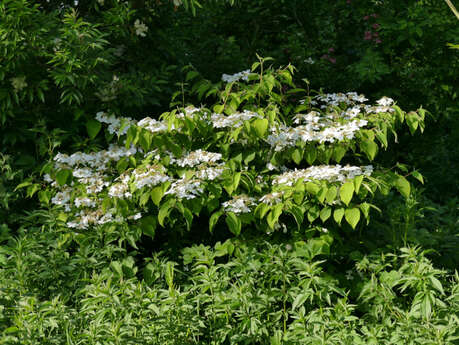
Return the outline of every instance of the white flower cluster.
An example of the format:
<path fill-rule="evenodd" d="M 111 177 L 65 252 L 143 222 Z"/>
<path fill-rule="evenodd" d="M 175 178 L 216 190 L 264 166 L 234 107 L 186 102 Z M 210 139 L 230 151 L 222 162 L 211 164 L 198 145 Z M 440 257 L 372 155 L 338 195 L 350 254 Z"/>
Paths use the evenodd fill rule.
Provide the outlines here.
<path fill-rule="evenodd" d="M 214 180 L 220 176 L 221 176 L 224 170 L 225 170 L 224 165 L 225 164 L 219 164 L 218 166 L 214 167 L 208 167 L 205 165 L 200 165 L 197 170 L 195 174 L 195 177 L 201 180 L 210 180 L 210 181 Z"/>
<path fill-rule="evenodd" d="M 181 167 L 187 166 L 192 167 L 196 166 L 202 163 L 215 163 L 222 159 L 222 154 L 218 153 L 209 152 L 200 149 L 191 152 L 184 157 L 179 159 L 171 159 L 171 163 L 176 164 Z"/>
<path fill-rule="evenodd" d="M 148 27 L 138 19 L 136 19 L 135 23 L 134 21 L 134 25 L 135 31 L 137 36 L 145 37 L 146 35 L 147 30 L 148 32 Z"/>
<path fill-rule="evenodd" d="M 230 212 L 237 213 L 235 214 L 242 213 L 247 213 L 251 212 L 251 206 L 255 206 L 256 205 L 255 201 L 256 199 L 252 197 L 250 197 L 244 194 L 235 196 L 230 200 L 226 202 L 222 203 L 222 205 L 225 211 Z"/>
<path fill-rule="evenodd" d="M 221 80 L 227 83 L 236 82 L 240 80 L 248 81 L 248 78 L 250 74 L 250 69 L 249 69 L 242 71 L 232 75 L 224 74 L 223 74 Z"/>
<path fill-rule="evenodd" d="M 126 134 L 131 125 L 135 125 L 136 121 L 128 117 L 117 118 L 113 115 L 109 115 L 103 112 L 98 112 L 96 115 L 96 120 L 102 123 L 105 123 L 109 125 L 108 127 L 109 133 L 114 134 L 114 133 L 120 136 Z"/>
<path fill-rule="evenodd" d="M 162 121 L 158 121 L 149 117 L 146 117 L 138 122 L 137 125 L 140 127 L 144 128 L 153 133 L 162 132 L 164 132 L 168 130 L 168 124 Z"/>
<path fill-rule="evenodd" d="M 348 165 L 343 167 L 340 165 L 323 165 L 319 166 L 312 166 L 306 169 L 296 170 L 289 171 L 275 177 L 272 183 L 276 185 L 282 184 L 292 186 L 297 181 L 301 179 L 304 181 L 321 180 L 326 180 L 330 182 L 343 182 L 349 179 L 352 179 L 357 176 L 362 175 L 370 176 L 373 171 L 373 166 L 370 165 L 362 167 L 350 166 Z"/>
<path fill-rule="evenodd" d="M 103 171 L 107 169 L 107 165 L 112 161 L 117 161 L 124 157 L 133 156 L 138 150 L 133 146 L 128 149 L 110 143 L 109 149 L 90 153 L 77 152 L 71 155 L 59 153 L 53 158 L 56 163 L 56 168 L 60 169 L 71 168 L 79 166 L 85 166 L 93 168 L 99 171 Z M 90 174 L 89 170 L 83 170 L 81 171 L 77 171 L 77 174 Z M 84 177 L 82 176 L 74 176 L 77 177 Z"/>
<path fill-rule="evenodd" d="M 197 197 L 205 191 L 201 185 L 202 181 L 195 179 L 190 180 L 183 178 L 173 182 L 170 187 L 165 194 L 171 194 L 175 195 L 180 199 L 193 199 Z"/>
<path fill-rule="evenodd" d="M 259 201 L 268 205 L 272 206 L 274 205 L 282 202 L 282 197 L 284 193 L 282 192 L 273 192 L 262 196 L 259 200 Z"/>
<path fill-rule="evenodd" d="M 134 170 L 132 174 L 135 185 L 137 189 L 140 189 L 147 186 L 155 186 L 170 180 L 172 179 L 169 176 L 165 174 L 165 169 L 162 165 L 156 164 L 158 165 L 149 165 L 144 168 L 138 168 Z"/>
<path fill-rule="evenodd" d="M 101 209 L 93 211 L 85 209 L 80 211 L 75 214 L 76 219 L 72 221 L 67 222 L 67 226 L 70 228 L 82 229 L 86 229 L 92 225 L 101 225 L 112 222 L 122 222 L 123 218 L 119 216 L 115 216 L 114 210 L 112 210 L 105 212 Z"/>
<path fill-rule="evenodd" d="M 357 131 L 358 131 L 369 123 L 365 120 L 356 119 L 343 124 L 335 123 L 331 123 L 326 127 L 322 124 L 318 122 L 310 122 L 310 124 L 293 127 L 282 125 L 277 128 L 271 128 L 272 133 L 267 137 L 267 141 L 275 151 L 281 151 L 288 147 L 295 146 L 299 141 L 304 142 L 318 141 L 318 142 L 323 143 L 327 142 L 332 143 L 337 141 L 341 141 L 345 139 L 352 139 Z"/>
<path fill-rule="evenodd" d="M 244 110 L 243 112 L 239 112 L 228 115 L 213 113 L 211 116 L 211 120 L 214 128 L 230 128 L 241 127 L 244 121 L 250 120 L 254 118 L 262 118 L 262 116 L 255 112 L 247 111 L 249 110 Z"/>
<path fill-rule="evenodd" d="M 28 86 L 27 82 L 26 81 L 26 77 L 24 76 L 20 76 L 22 77 L 16 77 L 10 78 L 10 81 L 13 87 L 15 92 L 21 91 L 23 89 Z"/>
<path fill-rule="evenodd" d="M 189 117 L 195 113 L 197 112 L 201 112 L 204 110 L 201 108 L 197 108 L 193 106 L 189 106 L 185 108 L 184 107 L 184 112 L 181 112 L 175 115 L 176 118 L 180 119 L 184 119 L 185 117 Z"/>
<path fill-rule="evenodd" d="M 343 103 L 347 105 L 358 103 L 365 103 L 368 99 L 364 95 L 360 95 L 355 92 L 349 92 L 347 93 L 332 93 L 320 95 L 316 96 L 315 99 L 325 104 L 322 105 L 321 108 L 326 108 L 329 106 L 338 106 Z"/>

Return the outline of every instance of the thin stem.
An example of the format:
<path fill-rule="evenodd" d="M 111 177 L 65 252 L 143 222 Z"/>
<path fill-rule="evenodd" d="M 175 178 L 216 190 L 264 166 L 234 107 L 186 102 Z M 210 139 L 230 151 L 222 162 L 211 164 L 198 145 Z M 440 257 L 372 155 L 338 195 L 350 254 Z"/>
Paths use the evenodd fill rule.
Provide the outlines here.
<path fill-rule="evenodd" d="M 453 4 L 450 0 L 445 0 L 445 1 L 457 18 L 459 21 L 459 13 Z"/>

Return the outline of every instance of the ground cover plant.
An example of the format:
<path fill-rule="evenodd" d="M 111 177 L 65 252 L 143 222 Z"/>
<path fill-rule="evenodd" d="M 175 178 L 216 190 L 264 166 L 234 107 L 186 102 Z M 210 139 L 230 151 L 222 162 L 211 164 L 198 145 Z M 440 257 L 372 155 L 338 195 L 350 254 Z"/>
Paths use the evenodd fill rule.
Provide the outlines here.
<path fill-rule="evenodd" d="M 457 127 L 453 68 L 457 63 L 457 52 L 438 40 L 439 31 L 454 48 L 456 27 L 448 5 L 435 1 L 385 2 L 339 1 L 335 3 L 266 1 L 43 1 L 4 0 L 0 5 L 0 96 L 2 145 L 0 156 L 0 344 L 454 344 L 459 341 L 458 200 L 455 194 L 455 131 Z"/>

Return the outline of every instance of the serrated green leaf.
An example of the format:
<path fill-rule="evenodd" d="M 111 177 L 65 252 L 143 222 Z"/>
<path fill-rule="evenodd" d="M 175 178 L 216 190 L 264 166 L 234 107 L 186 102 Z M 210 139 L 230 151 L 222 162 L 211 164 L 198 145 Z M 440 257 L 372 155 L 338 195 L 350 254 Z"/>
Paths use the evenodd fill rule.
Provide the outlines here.
<path fill-rule="evenodd" d="M 269 123 L 267 119 L 256 119 L 256 120 L 252 122 L 252 126 L 259 137 L 263 137 L 265 134 L 268 128 L 268 125 Z"/>
<path fill-rule="evenodd" d="M 401 194 L 406 198 L 408 198 L 410 194 L 410 185 L 406 178 L 400 175 L 397 175 L 397 177 L 394 182 L 394 185 Z"/>
<path fill-rule="evenodd" d="M 94 139 L 100 131 L 102 127 L 102 125 L 100 122 L 93 119 L 91 119 L 86 122 L 86 128 L 90 139 Z"/>
<path fill-rule="evenodd" d="M 268 214 L 268 215 L 266 219 L 268 224 L 271 229 L 274 229 L 275 224 L 278 222 L 278 219 L 282 212 L 283 208 L 283 203 L 278 203 L 280 204 L 276 204 Z"/>
<path fill-rule="evenodd" d="M 156 186 L 151 190 L 150 195 L 151 199 L 156 206 L 159 206 L 160 202 L 164 195 L 164 191 L 163 186 Z"/>
<path fill-rule="evenodd" d="M 71 175 L 71 171 L 66 169 L 65 170 L 61 170 L 57 172 L 56 176 L 56 180 L 60 186 L 63 186 L 67 181 Z"/>
<path fill-rule="evenodd" d="M 330 186 L 327 191 L 325 199 L 326 199 L 327 203 L 332 204 L 330 203 L 334 202 L 338 192 L 336 187 L 334 186 Z"/>
<path fill-rule="evenodd" d="M 341 222 L 344 215 L 344 209 L 342 208 L 337 208 L 339 209 L 335 209 L 334 212 L 333 217 L 335 221 L 338 225 L 341 225 Z"/>
<path fill-rule="evenodd" d="M 360 219 L 360 212 L 358 208 L 352 208 L 350 209 L 346 209 L 345 212 L 345 217 L 346 221 L 350 224 L 353 229 L 355 229 L 355 228 L 358 223 Z"/>
<path fill-rule="evenodd" d="M 330 218 L 331 214 L 332 211 L 330 207 L 324 207 L 320 212 L 320 218 L 324 223 Z"/>
<path fill-rule="evenodd" d="M 316 183 L 310 181 L 305 184 L 305 190 L 309 193 L 315 195 L 319 192 L 320 188 Z"/>
<path fill-rule="evenodd" d="M 355 192 L 356 193 L 358 193 L 360 189 L 360 187 L 364 177 L 362 176 L 364 175 L 358 175 L 360 176 L 356 176 L 353 181 Z"/>
<path fill-rule="evenodd" d="M 233 212 L 229 212 L 226 214 L 226 218 L 225 220 L 228 226 L 230 231 L 235 235 L 237 236 L 240 234 L 241 230 L 241 221 Z"/>
<path fill-rule="evenodd" d="M 140 227 L 143 233 L 151 237 L 152 238 L 154 238 L 157 225 L 157 222 L 156 217 L 151 216 L 147 216 L 140 219 Z"/>
<path fill-rule="evenodd" d="M 424 182 L 423 175 L 417 171 L 413 171 L 411 174 L 411 175 L 423 184 L 424 184 Z"/>
<path fill-rule="evenodd" d="M 354 191 L 354 186 L 352 182 L 345 182 L 340 188 L 339 195 L 340 193 L 340 198 L 346 206 L 349 205 L 350 202 L 352 198 Z"/>
<path fill-rule="evenodd" d="M 311 165 L 313 164 L 317 157 L 317 150 L 315 146 L 308 146 L 305 151 L 304 156 L 308 164 Z"/>
<path fill-rule="evenodd" d="M 378 147 L 376 143 L 374 141 L 370 140 L 363 140 L 360 144 L 360 146 L 361 150 L 365 153 L 370 161 L 372 161 L 375 157 L 378 151 Z"/>
<path fill-rule="evenodd" d="M 303 157 L 302 156 L 302 151 L 301 153 L 300 149 L 296 148 L 297 149 L 293 150 L 291 157 L 294 162 L 298 165 L 301 163 Z"/>
<path fill-rule="evenodd" d="M 175 205 L 176 201 L 175 199 L 170 199 L 161 206 L 159 210 L 158 217 L 158 221 L 161 226 L 164 227 L 164 221 L 169 215 L 171 211 L 171 208 Z"/>
<path fill-rule="evenodd" d="M 222 214 L 223 214 L 223 211 L 218 211 L 214 213 L 213 213 L 210 218 L 209 221 L 209 230 L 212 234 L 214 228 Z"/>

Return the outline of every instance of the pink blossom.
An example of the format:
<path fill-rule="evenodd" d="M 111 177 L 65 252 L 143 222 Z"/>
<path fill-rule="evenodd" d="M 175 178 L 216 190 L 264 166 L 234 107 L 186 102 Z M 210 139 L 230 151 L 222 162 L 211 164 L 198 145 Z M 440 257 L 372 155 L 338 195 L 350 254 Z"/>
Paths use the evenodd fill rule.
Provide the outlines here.
<path fill-rule="evenodd" d="M 371 26 L 375 29 L 378 29 L 380 26 L 380 24 L 376 23 L 375 23 Z"/>
<path fill-rule="evenodd" d="M 329 58 L 328 54 L 325 54 L 321 56 L 321 59 L 328 59 Z"/>
<path fill-rule="evenodd" d="M 382 42 L 382 40 L 378 38 L 375 40 L 376 45 L 377 44 L 383 43 Z"/>
<path fill-rule="evenodd" d="M 372 38 L 372 32 L 370 31 L 365 31 L 364 40 L 371 40 Z"/>
<path fill-rule="evenodd" d="M 332 47 L 328 49 L 328 52 L 333 52 L 336 50 Z"/>
<path fill-rule="evenodd" d="M 329 61 L 334 64 L 336 63 L 336 58 L 329 58 Z"/>
<path fill-rule="evenodd" d="M 362 18 L 365 20 L 369 20 L 370 17 L 367 15 Z"/>
<path fill-rule="evenodd" d="M 373 37 L 379 37 L 379 33 L 378 32 L 374 32 L 373 35 Z"/>

